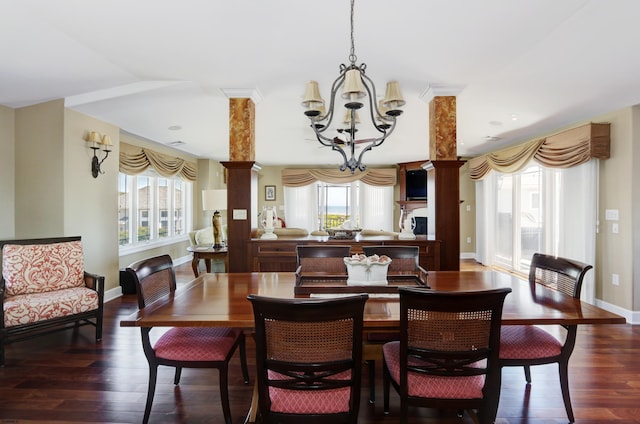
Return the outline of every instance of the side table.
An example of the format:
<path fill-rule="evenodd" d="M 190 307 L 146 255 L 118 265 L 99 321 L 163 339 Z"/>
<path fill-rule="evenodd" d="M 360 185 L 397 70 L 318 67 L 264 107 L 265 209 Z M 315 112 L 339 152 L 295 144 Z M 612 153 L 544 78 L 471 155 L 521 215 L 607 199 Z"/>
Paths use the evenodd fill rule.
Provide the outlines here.
<path fill-rule="evenodd" d="M 210 245 L 199 245 L 195 246 L 190 246 L 186 249 L 193 254 L 192 267 L 195 277 L 198 277 L 198 267 L 200 259 L 204 259 L 207 273 L 211 273 L 211 259 L 222 258 L 224 259 L 225 267 L 225 271 L 229 269 L 228 264 L 228 251 L 226 247 L 218 248 L 214 248 Z"/>

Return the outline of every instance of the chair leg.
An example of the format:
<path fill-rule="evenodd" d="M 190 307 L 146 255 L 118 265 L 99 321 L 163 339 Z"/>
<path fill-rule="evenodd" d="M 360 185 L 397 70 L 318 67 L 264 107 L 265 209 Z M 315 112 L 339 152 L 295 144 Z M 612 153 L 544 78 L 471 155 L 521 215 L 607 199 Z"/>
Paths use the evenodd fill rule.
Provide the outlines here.
<path fill-rule="evenodd" d="M 226 365 L 219 369 L 219 387 L 221 398 L 222 407 L 225 424 L 232 424 L 232 420 L 231 415 L 229 402 L 228 387 L 228 370 Z"/>
<path fill-rule="evenodd" d="M 239 349 L 240 347 L 240 357 L 242 372 L 245 385 L 249 383 L 249 377 L 247 364 L 246 353 L 246 338 L 244 334 L 242 334 L 240 340 Z"/>
<path fill-rule="evenodd" d="M 103 326 L 103 317 L 101 312 L 96 318 L 96 340 L 97 342 L 102 340 Z"/>
<path fill-rule="evenodd" d="M 524 365 L 524 369 L 525 377 L 527 383 L 530 384 L 532 380 L 531 377 L 530 365 Z"/>
<path fill-rule="evenodd" d="M 563 361 L 558 363 L 559 367 L 559 374 L 561 390 L 566 411 L 569 422 L 572 423 L 575 421 L 570 398 L 569 386 L 568 377 L 568 361 Z"/>
<path fill-rule="evenodd" d="M 368 367 L 369 375 L 369 403 L 374 405 L 375 401 L 375 360 L 368 360 L 366 361 L 365 361 Z"/>
<path fill-rule="evenodd" d="M 174 385 L 178 385 L 180 381 L 182 368 L 180 367 L 176 367 L 175 371 L 174 380 Z"/>
<path fill-rule="evenodd" d="M 390 381 L 390 375 L 388 369 L 386 365 L 386 360 L 385 362 L 383 358 L 383 408 L 384 414 L 389 414 L 389 403 Z"/>
<path fill-rule="evenodd" d="M 147 397 L 143 419 L 143 424 L 147 424 L 149 420 L 151 410 L 154 396 L 157 378 L 157 367 L 150 364 L 149 371 L 149 375 L 148 392 Z"/>

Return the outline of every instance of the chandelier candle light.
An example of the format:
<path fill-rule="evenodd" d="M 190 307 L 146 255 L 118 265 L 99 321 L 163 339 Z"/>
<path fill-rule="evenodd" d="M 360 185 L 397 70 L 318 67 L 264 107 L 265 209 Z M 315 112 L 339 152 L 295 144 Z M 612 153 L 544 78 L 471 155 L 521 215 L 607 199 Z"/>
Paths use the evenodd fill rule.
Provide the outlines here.
<path fill-rule="evenodd" d="M 354 0 L 351 0 L 351 33 L 351 47 L 349 57 L 349 65 L 341 64 L 339 77 L 332 84 L 331 97 L 328 111 L 325 111 L 325 102 L 320 95 L 318 84 L 315 80 L 307 82 L 304 98 L 302 104 L 306 109 L 304 113 L 309 119 L 317 139 L 322 145 L 329 147 L 340 154 L 344 162 L 340 167 L 341 172 L 348 168 L 353 174 L 357 168 L 362 172 L 367 168 L 362 162 L 364 154 L 375 147 L 380 146 L 393 131 L 396 125 L 396 118 L 403 112 L 399 108 L 405 104 L 398 81 L 387 82 L 385 98 L 377 102 L 375 86 L 370 78 L 365 74 L 366 64 L 356 65 L 357 58 L 354 46 Z M 356 124 L 360 123 L 357 111 L 365 106 L 363 102 L 365 97 L 369 111 L 371 122 L 378 135 L 372 138 L 356 139 Z M 335 110 L 337 98 L 339 89 L 343 89 L 341 96 L 345 101 L 346 114 L 343 121 L 344 127 L 335 129 L 338 134 L 332 137 L 323 134 L 331 125 L 334 116 L 343 116 Z M 356 158 L 355 148 L 359 143 L 364 147 Z"/>

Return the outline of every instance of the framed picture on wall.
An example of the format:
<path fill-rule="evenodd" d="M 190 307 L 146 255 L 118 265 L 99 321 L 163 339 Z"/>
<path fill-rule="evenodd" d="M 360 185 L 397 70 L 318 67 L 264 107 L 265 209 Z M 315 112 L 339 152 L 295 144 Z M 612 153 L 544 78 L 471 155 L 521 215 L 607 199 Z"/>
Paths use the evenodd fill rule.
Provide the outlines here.
<path fill-rule="evenodd" d="M 276 186 L 274 185 L 266 185 L 265 188 L 265 200 L 268 201 L 275 201 L 276 199 Z"/>

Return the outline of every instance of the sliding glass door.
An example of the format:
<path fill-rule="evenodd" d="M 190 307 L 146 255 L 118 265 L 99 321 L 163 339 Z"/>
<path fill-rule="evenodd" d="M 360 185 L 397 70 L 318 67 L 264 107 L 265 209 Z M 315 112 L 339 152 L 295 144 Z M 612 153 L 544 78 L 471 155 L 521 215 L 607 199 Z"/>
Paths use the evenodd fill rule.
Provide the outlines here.
<path fill-rule="evenodd" d="M 546 192 L 552 188 L 545 184 L 545 177 L 549 178 L 539 165 L 533 165 L 516 174 L 496 174 L 495 179 L 495 211 L 495 240 L 494 263 L 499 266 L 516 271 L 527 273 L 533 253 L 549 250 L 550 246 L 546 246 L 545 230 L 553 221 L 544 217 L 552 217 L 552 204 L 543 202 Z M 545 206 L 548 210 L 545 214 Z"/>

